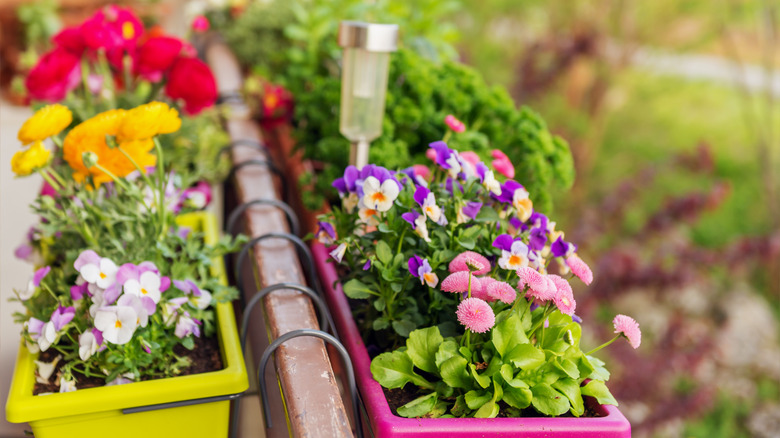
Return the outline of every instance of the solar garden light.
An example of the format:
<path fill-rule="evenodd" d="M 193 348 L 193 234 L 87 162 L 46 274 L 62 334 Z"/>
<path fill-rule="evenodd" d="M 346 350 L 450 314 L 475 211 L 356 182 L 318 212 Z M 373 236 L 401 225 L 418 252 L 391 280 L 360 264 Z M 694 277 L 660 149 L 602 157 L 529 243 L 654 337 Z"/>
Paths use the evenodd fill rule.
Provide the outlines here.
<path fill-rule="evenodd" d="M 350 163 L 360 169 L 368 163 L 369 143 L 381 135 L 388 76 L 390 52 L 397 51 L 398 26 L 390 24 L 378 24 L 350 21 L 342 21 L 339 26 L 338 43 L 343 48 L 340 126 L 340 132 L 351 142 Z"/>

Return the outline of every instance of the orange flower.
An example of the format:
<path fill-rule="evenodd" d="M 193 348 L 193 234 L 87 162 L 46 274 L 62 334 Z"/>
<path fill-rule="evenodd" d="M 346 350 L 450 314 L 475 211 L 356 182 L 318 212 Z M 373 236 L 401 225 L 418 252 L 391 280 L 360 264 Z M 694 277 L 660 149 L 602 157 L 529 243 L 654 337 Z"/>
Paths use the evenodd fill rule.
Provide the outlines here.
<path fill-rule="evenodd" d="M 112 181 L 113 177 L 96 166 L 87 167 L 83 161 L 83 153 L 92 152 L 97 156 L 97 164 L 112 174 L 117 177 L 124 177 L 137 169 L 131 160 L 126 157 L 122 150 L 129 155 L 141 169 L 156 165 L 156 155 L 149 153 L 154 147 L 152 139 L 126 141 L 113 148 L 106 143 L 106 136 L 116 136 L 121 125 L 127 113 L 125 110 L 117 109 L 101 113 L 76 126 L 66 137 L 63 146 L 63 155 L 65 160 L 74 171 L 73 178 L 78 182 L 83 182 L 88 176 L 92 176 L 94 184 L 97 188 L 103 183 Z"/>

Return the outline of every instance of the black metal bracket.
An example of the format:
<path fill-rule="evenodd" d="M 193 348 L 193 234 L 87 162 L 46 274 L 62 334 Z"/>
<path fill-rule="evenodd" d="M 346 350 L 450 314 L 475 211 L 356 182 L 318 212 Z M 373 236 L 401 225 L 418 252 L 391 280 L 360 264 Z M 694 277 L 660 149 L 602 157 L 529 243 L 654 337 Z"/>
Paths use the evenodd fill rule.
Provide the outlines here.
<path fill-rule="evenodd" d="M 332 318 L 322 298 L 312 289 L 296 283 L 279 283 L 265 287 L 258 291 L 247 304 L 243 311 L 240 335 L 240 344 L 243 352 L 248 334 L 248 326 L 252 311 L 258 302 L 268 294 L 277 290 L 295 290 L 305 294 L 316 304 L 320 319 L 319 323 L 322 331 L 327 332 L 330 326 L 336 328 L 332 321 Z"/>
<path fill-rule="evenodd" d="M 356 434 L 358 438 L 363 438 L 362 422 L 360 408 L 360 403 L 355 380 L 351 359 L 345 348 L 336 338 L 329 334 L 319 330 L 307 329 L 300 329 L 286 333 L 275 339 L 263 353 L 258 369 L 258 381 L 266 423 L 268 428 L 272 428 L 272 420 L 268 408 L 268 399 L 264 376 L 267 363 L 270 357 L 281 344 L 291 339 L 299 337 L 315 337 L 321 339 L 334 347 L 340 354 L 345 368 L 347 372 L 348 381 L 352 403 Z"/>
<path fill-rule="evenodd" d="M 187 400 L 172 402 L 150 405 L 122 409 L 122 414 L 130 414 L 151 411 L 170 408 L 174 408 L 221 401 L 234 400 L 239 398 L 246 393 L 239 393 L 235 394 L 231 394 Z"/>
<path fill-rule="evenodd" d="M 230 90 L 219 93 L 216 102 L 217 104 L 230 103 L 238 103 L 243 104 L 245 103 L 241 91 L 237 90 Z"/>
<path fill-rule="evenodd" d="M 300 235 L 300 226 L 298 217 L 292 208 L 287 204 L 281 201 L 273 199 L 256 199 L 242 203 L 235 208 L 234 208 L 227 219 L 225 229 L 229 234 L 233 235 L 235 232 L 235 226 L 239 219 L 241 214 L 248 208 L 253 205 L 269 205 L 277 207 L 285 213 L 291 230 L 294 235 Z"/>
<path fill-rule="evenodd" d="M 298 250 L 305 258 L 305 263 L 302 263 L 307 279 L 308 284 L 322 296 L 322 291 L 319 285 L 318 278 L 314 269 L 314 264 L 313 257 L 309 248 L 299 237 L 290 233 L 278 232 L 270 232 L 254 238 L 244 245 L 238 255 L 234 269 L 234 278 L 243 300 L 244 292 L 240 279 L 240 273 L 250 248 L 252 248 L 258 243 L 263 240 L 271 238 L 278 238 L 287 240 L 296 246 Z"/>
<path fill-rule="evenodd" d="M 284 187 L 284 175 L 271 159 L 250 159 L 237 164 L 232 167 L 226 179 L 226 180 L 230 180 L 235 174 L 239 170 L 245 167 L 257 165 L 266 167 L 273 173 L 281 179 L 283 185 Z"/>
<path fill-rule="evenodd" d="M 237 139 L 239 140 L 232 141 L 225 146 L 220 149 L 217 156 L 220 156 L 228 151 L 240 146 L 247 147 L 254 149 L 264 154 L 267 159 L 270 159 L 268 148 L 265 144 L 257 140 L 251 139 Z"/>

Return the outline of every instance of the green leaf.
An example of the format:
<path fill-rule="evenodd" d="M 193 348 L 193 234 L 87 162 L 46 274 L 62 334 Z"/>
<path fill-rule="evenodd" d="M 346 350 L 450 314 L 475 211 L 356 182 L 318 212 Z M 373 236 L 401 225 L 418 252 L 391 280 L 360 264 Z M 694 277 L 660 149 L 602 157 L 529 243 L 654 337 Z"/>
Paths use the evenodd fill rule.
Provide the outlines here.
<path fill-rule="evenodd" d="M 486 388 L 490 385 L 491 381 L 490 377 L 483 375 L 481 375 L 477 372 L 476 367 L 473 363 L 470 363 L 469 366 L 471 374 L 476 381 L 482 388 Z"/>
<path fill-rule="evenodd" d="M 387 318 L 383 317 L 379 317 L 373 321 L 372 326 L 373 330 L 378 331 L 383 330 L 389 327 L 389 322 Z"/>
<path fill-rule="evenodd" d="M 428 382 L 421 376 L 414 372 L 412 359 L 403 351 L 395 351 L 381 354 L 372 360 L 370 367 L 374 379 L 384 387 L 391 389 L 396 388 L 400 388 L 410 382 L 416 385 L 432 389 L 433 385 Z"/>
<path fill-rule="evenodd" d="M 438 402 L 437 393 L 433 392 L 424 396 L 422 396 L 398 408 L 397 411 L 398 415 L 403 417 L 410 418 L 422 417 L 432 411 Z"/>
<path fill-rule="evenodd" d="M 479 391 L 473 390 L 465 393 L 465 401 L 468 407 L 473 410 L 478 409 L 486 403 L 491 400 L 492 396 L 491 392 L 485 391 Z"/>
<path fill-rule="evenodd" d="M 617 402 L 603 381 L 595 380 L 591 380 L 590 382 L 581 388 L 582 395 L 595 397 L 599 404 L 606 404 L 618 406 Z"/>
<path fill-rule="evenodd" d="M 558 416 L 564 414 L 569 410 L 570 404 L 567 397 L 555 390 L 549 384 L 541 383 L 532 387 L 531 390 L 533 394 L 532 405 L 541 413 L 551 416 Z"/>
<path fill-rule="evenodd" d="M 522 327 L 522 322 L 518 315 L 514 313 L 495 326 L 491 333 L 491 339 L 496 350 L 503 358 L 507 352 L 511 351 L 517 345 L 530 343 Z"/>
<path fill-rule="evenodd" d="M 416 325 L 414 322 L 407 319 L 392 321 L 392 326 L 396 333 L 403 337 L 408 337 L 412 331 L 416 329 Z"/>
<path fill-rule="evenodd" d="M 481 406 L 474 415 L 475 418 L 494 418 L 498 415 L 499 411 L 499 407 L 497 403 L 493 400 L 489 400 L 489 401 Z"/>
<path fill-rule="evenodd" d="M 439 401 L 429 413 L 426 417 L 429 418 L 437 418 L 441 417 L 446 414 L 449 403 L 443 401 Z"/>
<path fill-rule="evenodd" d="M 469 413 L 469 409 L 466 403 L 464 395 L 459 395 L 456 400 L 451 410 L 452 414 L 457 417 L 463 417 Z"/>
<path fill-rule="evenodd" d="M 521 344 L 514 347 L 507 355 L 504 359 L 507 361 L 511 361 L 515 366 L 524 370 L 530 370 L 540 367 L 545 361 L 545 356 L 543 352 L 531 344 Z"/>
<path fill-rule="evenodd" d="M 377 257 L 382 263 L 387 264 L 391 263 L 392 259 L 393 259 L 393 255 L 392 251 L 387 243 L 383 240 L 379 240 L 376 245 L 376 253 Z"/>
<path fill-rule="evenodd" d="M 577 365 L 572 361 L 568 359 L 564 358 L 558 357 L 553 363 L 556 368 L 560 370 L 573 379 L 578 379 L 580 374 Z"/>
<path fill-rule="evenodd" d="M 475 218 L 475 222 L 496 222 L 500 219 L 497 213 L 494 208 L 482 208 Z"/>
<path fill-rule="evenodd" d="M 571 411 L 574 416 L 579 417 L 584 413 L 584 405 L 580 389 L 580 386 L 576 380 L 572 379 L 560 379 L 551 385 L 551 386 L 566 396 L 571 404 Z"/>
<path fill-rule="evenodd" d="M 346 295 L 350 298 L 355 299 L 362 299 L 369 298 L 374 292 L 369 286 L 356 279 L 352 279 L 347 282 L 343 285 L 343 290 Z"/>
<path fill-rule="evenodd" d="M 531 389 L 526 385 L 525 387 L 517 388 L 511 386 L 506 388 L 505 386 L 502 400 L 510 406 L 520 409 L 526 409 L 531 403 L 533 396 Z"/>
<path fill-rule="evenodd" d="M 417 367 L 424 371 L 431 373 L 437 373 L 438 371 L 436 364 L 435 357 L 438 350 L 444 339 L 441 335 L 438 328 L 436 326 L 417 330 L 411 332 L 406 343 L 407 349 L 407 353 Z"/>
<path fill-rule="evenodd" d="M 441 343 L 435 355 L 435 364 L 438 369 L 443 362 L 454 356 L 458 355 L 458 344 L 454 340 L 448 339 Z"/>
<path fill-rule="evenodd" d="M 608 381 L 610 377 L 610 373 L 605 367 L 605 363 L 599 359 L 592 356 L 587 356 L 587 360 L 593 368 L 593 371 L 589 374 L 587 378 L 594 380 L 599 380 L 604 382 Z"/>
<path fill-rule="evenodd" d="M 473 386 L 471 378 L 466 370 L 467 360 L 461 356 L 457 355 L 450 358 L 441 364 L 440 369 L 441 376 L 443 381 L 450 386 L 457 388 L 469 389 Z"/>
<path fill-rule="evenodd" d="M 463 346 L 458 349 L 458 350 L 461 355 L 469 361 L 471 361 L 472 357 L 472 352 L 468 347 L 464 346 Z"/>

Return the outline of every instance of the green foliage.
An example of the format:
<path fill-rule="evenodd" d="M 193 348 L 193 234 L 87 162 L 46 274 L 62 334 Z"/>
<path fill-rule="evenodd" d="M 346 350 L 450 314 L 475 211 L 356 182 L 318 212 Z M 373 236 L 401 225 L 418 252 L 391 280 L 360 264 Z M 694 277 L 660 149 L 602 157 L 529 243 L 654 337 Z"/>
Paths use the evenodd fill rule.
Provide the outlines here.
<path fill-rule="evenodd" d="M 454 33 L 444 17 L 457 8 L 457 3 L 428 1 L 411 4 L 386 0 L 370 5 L 351 0 L 327 3 L 281 2 L 252 6 L 239 18 L 235 27 L 223 29 L 228 34 L 246 34 L 250 30 L 238 30 L 245 25 L 262 38 L 277 38 L 272 46 L 262 49 L 273 53 L 244 58 L 245 62 L 289 89 L 296 98 L 294 122 L 297 128 L 298 142 L 307 157 L 325 163 L 324 171 L 316 182 L 317 194 L 307 196 L 307 205 L 317 206 L 327 197 L 334 200 L 335 194 L 330 184 L 347 166 L 349 143 L 339 132 L 340 74 L 339 66 L 341 50 L 336 43 L 338 17 L 399 24 L 403 32 L 403 47 L 391 56 L 388 90 L 382 136 L 372 142 L 369 161 L 394 170 L 427 161 L 424 154 L 429 143 L 441 139 L 448 129 L 442 120 L 451 113 L 466 124 L 468 130 L 449 139 L 449 146 L 460 151 L 472 150 L 487 160 L 491 149 L 502 149 L 517 166 L 517 177 L 528 189 L 534 202 L 544 210 L 550 210 L 549 188 L 570 188 L 574 175 L 572 157 L 565 141 L 552 135 L 541 117 L 526 106 L 518 110 L 505 89 L 488 86 L 478 72 L 451 59 L 454 53 L 448 43 Z M 237 54 L 254 48 L 256 39 L 227 37 Z M 267 16 L 278 18 L 284 9 L 294 17 L 285 25 L 266 23 Z"/>
<path fill-rule="evenodd" d="M 372 362 L 371 368 L 374 378 L 386 388 L 399 388 L 409 383 L 429 390 L 434 386 L 437 392 L 424 395 L 399 408 L 398 414 L 405 417 L 436 417 L 447 413 L 455 416 L 493 418 L 499 414 L 499 401 L 515 409 L 524 409 L 531 406 L 540 413 L 549 416 L 559 416 L 569 412 L 576 417 L 584 414 L 583 394 L 593 396 L 602 404 L 617 404 L 604 383 L 593 375 L 579 374 L 573 360 L 582 363 L 589 362 L 575 344 L 562 351 L 549 350 L 537 344 L 528 344 L 528 339 L 550 338 L 553 333 L 563 333 L 572 320 L 556 311 L 550 315 L 550 320 L 557 319 L 561 323 L 547 327 L 537 326 L 524 330 L 519 309 L 505 311 L 503 322 L 498 324 L 489 335 L 477 335 L 471 340 L 479 355 L 466 354 L 470 349 L 454 349 L 463 339 L 443 338 L 435 326 L 411 332 L 405 348 L 377 356 Z M 515 338 L 523 349 L 523 355 L 502 354 L 496 346 L 518 329 L 523 334 Z M 568 373 L 561 371 L 560 363 L 569 363 L 575 368 Z M 414 366 L 425 371 L 430 378 L 424 379 L 414 371 Z M 541 307 L 532 312 L 540 316 L 545 312 Z M 489 366 L 483 361 L 482 357 L 491 357 Z M 582 387 L 585 378 L 595 379 Z M 525 360 L 524 356 L 534 356 L 532 360 Z"/>

